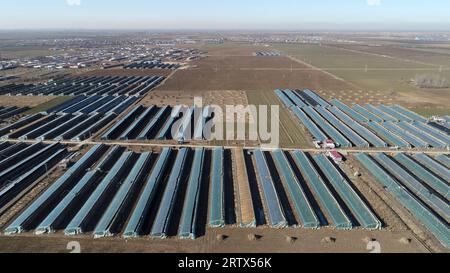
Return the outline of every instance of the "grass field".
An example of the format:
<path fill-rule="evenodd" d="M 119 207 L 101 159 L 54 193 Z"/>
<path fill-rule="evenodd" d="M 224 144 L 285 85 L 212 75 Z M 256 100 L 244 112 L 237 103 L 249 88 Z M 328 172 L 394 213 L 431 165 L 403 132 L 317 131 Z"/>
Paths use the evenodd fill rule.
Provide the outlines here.
<path fill-rule="evenodd" d="M 422 53 L 421 58 L 427 58 L 410 61 L 404 58 L 413 58 L 410 48 L 403 52 L 398 49 L 384 48 L 370 49 L 374 52 L 361 52 L 333 46 L 314 44 L 299 44 L 295 45 L 273 44 L 275 48 L 295 58 L 332 74 L 354 85 L 368 97 L 376 95 L 385 99 L 382 103 L 396 102 L 408 107 L 425 107 L 433 111 L 433 107 L 437 109 L 450 105 L 450 89 L 422 89 L 411 84 L 411 80 L 417 75 L 433 73 L 441 74 L 445 78 L 450 79 L 450 71 L 448 67 L 440 67 L 436 57 L 437 53 Z M 424 63 L 420 61 L 435 62 L 435 63 Z"/>
<path fill-rule="evenodd" d="M 59 75 L 63 75 L 69 73 L 73 71 L 64 69 L 58 70 L 50 70 L 45 68 L 37 69 L 17 68 L 13 70 L 0 71 L 0 76 L 14 76 L 20 78 L 15 82 L 22 83 L 35 83 L 44 81 Z"/>
<path fill-rule="evenodd" d="M 52 51 L 46 48 L 25 48 L 19 47 L 17 48 L 3 48 L 1 49 L 3 58 L 4 57 L 11 58 L 21 58 L 30 57 L 28 58 L 47 56 L 61 54 L 60 52 Z"/>
<path fill-rule="evenodd" d="M 290 55 L 314 66 L 327 71 L 359 86 L 366 89 L 388 91 L 405 91 L 414 88 L 407 82 L 417 74 L 435 72 L 440 70 L 434 65 L 414 63 L 401 60 L 361 53 L 324 45 L 308 44 L 302 44 L 300 45 L 275 45 L 276 48 L 285 52 Z M 444 75 L 450 75 L 450 71 L 444 71 Z"/>
<path fill-rule="evenodd" d="M 414 107 L 416 108 L 411 108 L 411 110 L 425 117 L 430 117 L 436 115 L 444 116 L 445 115 L 450 115 L 450 108 L 448 107 L 429 107 L 431 108 L 423 107 Z"/>
<path fill-rule="evenodd" d="M 403 47 L 390 45 L 382 46 L 354 45 L 335 45 L 336 48 L 340 48 L 345 49 L 356 51 L 363 53 L 372 54 L 382 56 L 386 56 L 397 59 L 402 60 L 426 64 L 433 66 L 446 68 L 450 68 L 450 55 L 448 49 L 443 49 L 437 50 L 432 48 L 422 48 L 418 47 L 410 48 Z"/>
<path fill-rule="evenodd" d="M 35 114 L 40 112 L 45 111 L 53 107 L 72 99 L 72 97 L 70 96 L 61 96 L 50 101 L 39 105 L 35 107 L 24 113 L 24 115 L 28 115 Z"/>
<path fill-rule="evenodd" d="M 55 99 L 55 97 L 49 96 L 9 96 L 3 95 L 5 96 L 0 96 L 0 105 L 8 106 L 27 107 L 32 108 L 37 106 L 48 102 L 54 99 Z"/>

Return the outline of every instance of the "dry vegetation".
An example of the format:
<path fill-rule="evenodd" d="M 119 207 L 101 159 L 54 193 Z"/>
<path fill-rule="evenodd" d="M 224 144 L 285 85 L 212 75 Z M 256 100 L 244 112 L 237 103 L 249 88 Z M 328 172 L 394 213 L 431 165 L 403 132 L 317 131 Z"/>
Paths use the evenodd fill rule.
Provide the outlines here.
<path fill-rule="evenodd" d="M 448 88 L 449 84 L 448 80 L 441 75 L 437 74 L 423 74 L 419 75 L 416 75 L 415 79 L 414 81 L 417 86 L 421 88 L 430 88 L 428 89 L 435 88 Z"/>
<path fill-rule="evenodd" d="M 336 89 L 320 90 L 324 96 L 328 97 L 335 95 L 342 98 L 346 102 L 369 99 L 373 103 L 398 103 L 410 108 L 423 107 L 430 109 L 445 107 L 450 104 L 450 89 L 442 87 L 444 82 L 442 79 L 450 77 L 448 64 L 449 54 L 441 52 L 428 51 L 423 48 L 419 48 L 420 44 L 409 43 L 408 47 L 418 47 L 413 49 L 390 44 L 375 46 L 326 45 L 312 44 L 290 45 L 273 45 L 274 47 L 303 62 L 323 70 L 344 80 L 356 88 L 357 92 L 352 90 L 343 94 Z M 428 79 L 425 88 L 414 85 L 416 75 L 439 74 L 438 80 L 432 80 L 432 85 Z"/>
<path fill-rule="evenodd" d="M 139 69 L 126 69 L 117 68 L 113 69 L 102 69 L 90 71 L 83 74 L 81 75 L 84 76 L 169 76 L 172 72 L 172 70 L 160 69 L 147 69 L 143 70 Z"/>
<path fill-rule="evenodd" d="M 450 60 L 450 53 L 448 50 L 444 52 L 445 51 L 438 52 L 425 48 L 421 48 L 417 46 L 416 48 L 407 48 L 406 46 L 398 45 L 371 46 L 365 45 L 335 45 L 335 47 L 357 51 L 364 53 L 368 53 L 377 55 L 382 56 L 388 56 L 392 58 L 402 60 L 426 64 L 433 66 L 449 66 Z"/>
<path fill-rule="evenodd" d="M 75 73 L 71 70 L 59 70 L 37 69 L 19 68 L 15 68 L 17 69 L 11 70 L 0 71 L 0 76 L 13 76 L 17 78 L 3 83 L 25 83 L 29 84 L 38 83 L 51 79 L 58 76 L 64 75 L 70 73 Z"/>
<path fill-rule="evenodd" d="M 67 101 L 73 98 L 74 97 L 68 96 L 58 96 L 54 97 L 50 97 L 51 99 L 46 102 L 43 103 L 38 105 L 23 114 L 29 115 L 45 111 L 49 109 Z"/>
<path fill-rule="evenodd" d="M 194 101 L 194 97 L 198 96 L 202 96 L 206 93 L 202 92 L 194 92 L 172 91 L 152 91 L 143 98 L 140 103 L 141 104 L 148 107 L 148 106 L 155 105 L 160 106 L 169 105 L 173 106 L 178 105 L 192 105 Z"/>
<path fill-rule="evenodd" d="M 38 96 L 34 97 L 28 96 L 0 96 L 0 105 L 7 106 L 28 107 L 34 107 L 44 103 L 46 103 L 56 98 L 57 97 L 51 96 Z"/>
<path fill-rule="evenodd" d="M 307 131 L 301 129 L 301 125 L 295 117 L 290 113 L 288 109 L 281 105 L 281 103 L 276 96 L 273 91 L 264 92 L 264 91 L 256 92 L 258 91 L 249 91 L 247 93 L 249 104 L 256 105 L 278 105 L 280 108 L 280 146 L 287 148 L 311 148 L 312 144 L 312 138 L 307 135 Z"/>

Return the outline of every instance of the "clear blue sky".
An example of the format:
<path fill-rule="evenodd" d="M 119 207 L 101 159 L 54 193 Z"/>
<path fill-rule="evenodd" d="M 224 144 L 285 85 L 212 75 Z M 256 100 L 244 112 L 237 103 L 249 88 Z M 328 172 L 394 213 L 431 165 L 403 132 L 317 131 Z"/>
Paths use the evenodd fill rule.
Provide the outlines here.
<path fill-rule="evenodd" d="M 450 30 L 450 1 L 446 0 L 36 0 L 1 0 L 0 29 L 33 29 L 37 28 L 90 29 L 269 29 L 291 29 L 295 30 L 316 29 L 345 30 L 345 29 L 366 30 Z"/>

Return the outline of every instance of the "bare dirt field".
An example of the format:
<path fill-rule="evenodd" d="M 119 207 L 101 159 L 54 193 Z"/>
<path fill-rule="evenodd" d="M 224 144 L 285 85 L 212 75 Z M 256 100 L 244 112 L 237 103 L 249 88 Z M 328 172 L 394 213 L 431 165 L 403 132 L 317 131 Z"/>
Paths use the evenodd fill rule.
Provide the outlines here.
<path fill-rule="evenodd" d="M 208 91 L 213 90 L 240 90 L 244 91 L 255 90 L 259 90 L 272 91 L 278 88 L 287 88 L 296 89 L 300 88 L 321 89 L 332 89 L 337 91 L 353 89 L 352 87 L 340 81 L 331 78 L 323 73 L 316 71 L 263 70 L 219 69 L 199 69 L 189 70 L 179 70 L 163 85 L 155 90 L 172 90 L 191 91 L 204 90 Z"/>
<path fill-rule="evenodd" d="M 235 70 L 233 69 L 242 70 L 280 70 L 303 69 L 307 68 L 305 65 L 295 62 L 288 58 L 283 56 L 281 57 L 267 57 L 245 56 L 209 56 L 209 57 L 193 62 L 192 66 L 198 67 L 200 69 L 206 69 Z"/>
<path fill-rule="evenodd" d="M 119 238 L 111 238 L 95 240 L 88 236 L 66 237 L 57 234 L 49 236 L 39 237 L 29 234 L 11 237 L 0 236 L 0 252 L 45 253 L 68 253 L 67 246 L 69 242 L 75 241 L 80 243 L 82 252 L 87 253 L 224 253 L 312 253 L 318 252 L 325 253 L 347 252 L 352 253 L 369 253 L 372 249 L 367 249 L 368 242 L 375 240 L 379 242 L 383 253 L 425 253 L 430 251 L 414 238 L 409 231 L 394 232 L 382 231 L 369 232 L 360 230 L 346 231 L 338 231 L 329 229 L 313 230 L 292 229 L 280 230 L 267 229 L 263 228 L 252 229 L 226 228 L 222 229 L 208 230 L 205 236 L 194 241 L 173 239 L 159 240 L 153 240 L 146 238 L 127 240 Z M 226 235 L 226 240 L 218 239 L 219 235 Z M 256 236 L 257 240 L 249 239 L 249 235 Z"/>
<path fill-rule="evenodd" d="M 208 56 L 252 56 L 257 51 L 263 51 L 268 49 L 262 45 L 255 45 L 243 43 L 235 43 L 229 42 L 231 43 L 227 43 L 218 45 L 208 45 L 198 46 L 197 48 L 203 51 L 206 51 Z"/>
<path fill-rule="evenodd" d="M 205 96 L 204 97 L 204 104 L 206 105 L 210 105 L 215 104 L 220 106 L 233 105 L 241 105 L 245 106 L 249 105 L 246 92 L 241 91 L 225 90 L 223 91 L 212 91 L 206 92 Z"/>
<path fill-rule="evenodd" d="M 311 68 L 304 64 L 292 60 L 286 57 L 259 57 L 253 56 L 253 53 L 260 50 L 267 50 L 266 47 L 254 45 L 236 44 L 230 44 L 202 47 L 200 49 L 208 51 L 208 57 L 191 63 L 191 68 L 183 70 L 179 70 L 161 86 L 157 90 L 207 91 L 216 90 L 240 90 L 244 91 L 255 90 L 273 90 L 277 88 L 308 88 L 317 89 L 348 90 L 354 89 L 352 86 L 336 79 L 320 71 Z"/>
<path fill-rule="evenodd" d="M 191 91 L 187 92 L 183 91 L 173 91 L 167 90 L 163 91 L 159 90 L 156 90 L 151 92 L 140 101 L 140 104 L 146 106 L 155 105 L 160 106 L 169 105 L 173 106 L 178 105 L 192 105 L 194 101 L 194 97 L 204 97 L 207 92 L 203 91 Z"/>
<path fill-rule="evenodd" d="M 83 74 L 81 75 L 84 76 L 168 76 L 173 72 L 172 70 L 160 69 L 147 69 L 143 70 L 137 69 L 124 69 L 119 68 L 115 69 L 102 69 L 90 71 Z"/>
<path fill-rule="evenodd" d="M 238 91 L 227 90 L 223 91 L 210 91 L 206 93 L 203 98 L 203 105 L 213 105 L 220 106 L 225 112 L 227 106 L 233 106 L 231 107 L 240 106 L 247 107 L 249 104 L 247 94 L 242 91 Z M 236 120 L 241 121 L 245 121 L 246 124 L 251 123 L 252 125 L 255 121 L 253 116 L 246 115 L 245 113 L 237 113 Z M 226 123 L 230 123 L 234 117 L 226 116 L 221 116 L 222 120 Z"/>

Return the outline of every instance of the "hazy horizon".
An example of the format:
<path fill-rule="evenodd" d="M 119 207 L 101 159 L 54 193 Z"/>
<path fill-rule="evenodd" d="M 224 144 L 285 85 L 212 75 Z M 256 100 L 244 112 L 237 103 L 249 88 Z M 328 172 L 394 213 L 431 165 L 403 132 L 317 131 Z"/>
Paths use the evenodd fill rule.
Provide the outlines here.
<path fill-rule="evenodd" d="M 421 1 L 417 0 L 352 0 L 340 1 L 324 0 L 314 1 L 292 0 L 248 0 L 244 1 L 234 0 L 221 1 L 201 0 L 184 1 L 180 0 L 173 0 L 169 2 L 130 0 L 126 1 L 112 0 L 44 0 L 38 1 L 22 0 L 3 2 L 4 13 L 0 19 L 0 30 L 7 30 L 173 30 L 177 31 L 184 30 L 211 31 L 218 30 L 233 31 L 237 30 L 332 31 L 450 31 L 450 2 L 442 0 Z"/>

